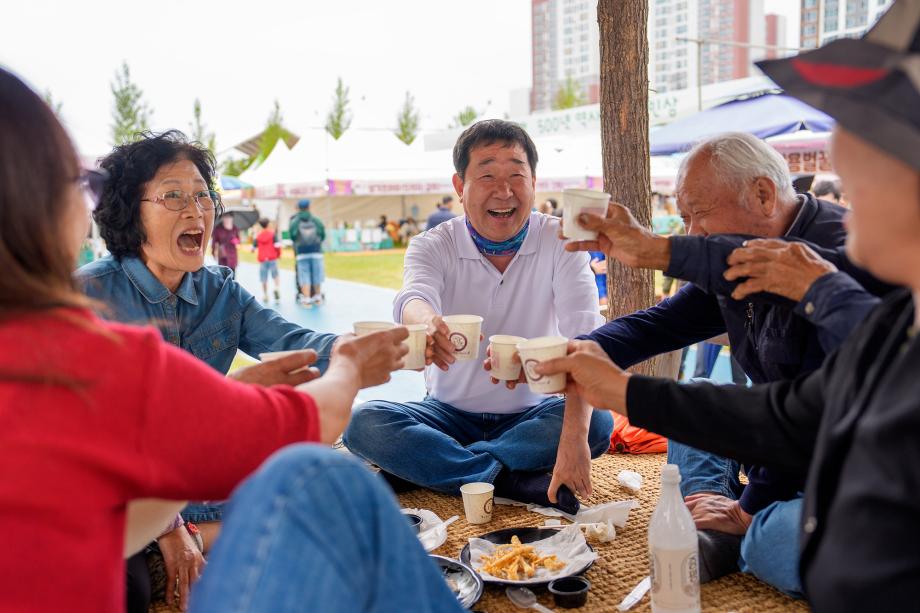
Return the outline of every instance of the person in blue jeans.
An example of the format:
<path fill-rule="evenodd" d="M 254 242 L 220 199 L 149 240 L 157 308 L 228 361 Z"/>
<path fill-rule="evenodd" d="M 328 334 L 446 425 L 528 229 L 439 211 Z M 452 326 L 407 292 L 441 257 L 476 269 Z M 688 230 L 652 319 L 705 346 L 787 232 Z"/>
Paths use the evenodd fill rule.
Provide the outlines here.
<path fill-rule="evenodd" d="M 403 287 L 394 300 L 393 320 L 405 324 L 426 324 L 428 332 L 426 382 L 429 395 L 419 402 L 397 403 L 381 399 L 358 406 L 342 439 L 353 453 L 377 465 L 401 488 L 404 482 L 456 495 L 466 482 L 493 482 L 496 496 L 558 508 L 573 515 L 579 509 L 578 495 L 591 495 L 591 460 L 608 451 L 613 423 L 610 413 L 594 410 L 573 393 L 563 397 L 535 392 L 512 381 L 498 388 L 490 377 L 491 363 L 487 339 L 493 335 L 511 335 L 525 338 L 574 336 L 588 332 L 601 323 L 594 277 L 585 254 L 566 252 L 558 240 L 559 219 L 533 212 L 537 156 L 535 145 L 524 130 L 512 122 L 493 120 L 478 122 L 463 132 L 455 146 L 453 183 L 465 212 L 414 238 L 406 251 Z M 448 315 L 472 315 L 480 317 L 482 341 L 450 325 Z"/>
<path fill-rule="evenodd" d="M 297 283 L 299 288 L 298 299 L 301 305 L 308 308 L 322 303 L 324 299 L 321 286 L 325 279 L 324 271 L 323 244 L 326 234 L 324 224 L 310 212 L 310 199 L 303 199 L 298 202 L 298 212 L 290 220 L 289 233 L 295 250 Z"/>
<path fill-rule="evenodd" d="M 286 447 L 272 456 L 234 492 L 226 511 L 223 531 L 209 557 L 207 569 L 191 593 L 190 609 L 192 613 L 260 612 L 291 613 L 314 610 L 341 613 L 385 613 L 403 611 L 418 613 L 447 613 L 464 611 L 447 585 L 438 566 L 423 549 L 383 480 L 346 454 L 315 445 L 303 444 Z"/>

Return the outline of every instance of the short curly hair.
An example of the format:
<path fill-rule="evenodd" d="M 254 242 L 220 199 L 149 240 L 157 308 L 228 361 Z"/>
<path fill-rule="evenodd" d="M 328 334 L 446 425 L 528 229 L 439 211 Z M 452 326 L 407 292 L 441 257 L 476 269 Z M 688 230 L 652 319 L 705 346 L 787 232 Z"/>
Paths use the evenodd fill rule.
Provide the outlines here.
<path fill-rule="evenodd" d="M 179 130 L 170 130 L 162 133 L 142 132 L 139 140 L 115 147 L 112 152 L 100 160 L 99 165 L 109 173 L 93 217 L 109 251 L 117 259 L 138 256 L 147 237 L 141 220 L 140 207 L 145 186 L 163 166 L 181 160 L 188 160 L 193 162 L 210 189 L 214 189 L 216 181 L 216 162 L 212 153 L 200 143 L 192 142 Z M 220 207 L 216 212 L 216 217 L 222 213 Z"/>

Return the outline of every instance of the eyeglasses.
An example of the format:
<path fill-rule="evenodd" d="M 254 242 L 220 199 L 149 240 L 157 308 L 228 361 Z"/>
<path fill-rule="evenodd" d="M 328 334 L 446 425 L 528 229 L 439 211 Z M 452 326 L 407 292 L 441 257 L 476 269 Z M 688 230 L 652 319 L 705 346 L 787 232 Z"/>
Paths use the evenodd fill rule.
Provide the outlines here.
<path fill-rule="evenodd" d="M 97 206 L 101 197 L 108 174 L 105 170 L 100 169 L 84 170 L 76 179 L 78 185 L 91 200 L 93 207 Z"/>
<path fill-rule="evenodd" d="M 213 190 L 204 190 L 190 194 L 177 190 L 173 190 L 164 193 L 153 199 L 141 199 L 141 201 L 153 202 L 161 204 L 168 210 L 176 212 L 181 211 L 187 208 L 193 199 L 201 211 L 208 211 L 213 210 L 221 205 L 221 199 L 219 193 Z"/>

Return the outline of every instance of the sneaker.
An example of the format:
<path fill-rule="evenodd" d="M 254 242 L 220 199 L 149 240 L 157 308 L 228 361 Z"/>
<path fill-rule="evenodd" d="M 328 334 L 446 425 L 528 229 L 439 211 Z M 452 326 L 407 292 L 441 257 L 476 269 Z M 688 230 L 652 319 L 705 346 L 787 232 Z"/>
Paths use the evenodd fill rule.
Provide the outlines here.
<path fill-rule="evenodd" d="M 276 303 L 280 303 L 281 299 L 280 292 L 278 289 L 274 290 L 274 298 Z"/>
<path fill-rule="evenodd" d="M 266 294 L 264 295 L 263 296 L 263 304 L 268 304 L 269 300 L 269 298 L 267 294 Z"/>
<path fill-rule="evenodd" d="M 313 308 L 313 302 L 311 298 L 301 296 L 297 299 L 300 305 L 305 308 Z"/>

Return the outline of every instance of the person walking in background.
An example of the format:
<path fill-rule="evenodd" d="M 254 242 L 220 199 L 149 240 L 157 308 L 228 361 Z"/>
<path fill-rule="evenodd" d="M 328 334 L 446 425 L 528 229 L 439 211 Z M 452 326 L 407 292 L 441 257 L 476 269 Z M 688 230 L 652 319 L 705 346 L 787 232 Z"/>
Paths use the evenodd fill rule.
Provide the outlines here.
<path fill-rule="evenodd" d="M 430 215 L 427 221 L 426 230 L 430 230 L 442 223 L 455 217 L 456 215 L 451 211 L 453 203 L 453 197 L 448 195 L 443 197 L 441 203 L 437 205 L 437 211 Z"/>
<path fill-rule="evenodd" d="M 217 260 L 219 265 L 229 267 L 234 273 L 238 263 L 237 246 L 240 242 L 239 231 L 235 225 L 232 214 L 228 212 L 221 216 L 221 225 L 214 228 L 212 236 L 212 253 Z"/>
<path fill-rule="evenodd" d="M 280 282 L 278 266 L 278 260 L 281 254 L 281 244 L 277 239 L 275 230 L 267 218 L 263 218 L 258 221 L 262 229 L 255 238 L 255 246 L 260 267 L 259 273 L 263 291 L 263 303 L 268 303 L 268 280 L 269 274 L 273 278 L 275 287 L 274 292 L 275 303 L 280 303 Z"/>
<path fill-rule="evenodd" d="M 299 300 L 302 306 L 309 308 L 322 303 L 324 297 L 321 291 L 321 285 L 324 279 L 324 266 L 322 250 L 322 244 L 325 238 L 325 228 L 321 221 L 310 213 L 310 200 L 304 198 L 298 202 L 298 213 L 292 218 L 289 233 L 294 246 L 296 259 L 297 282 L 300 289 Z"/>

